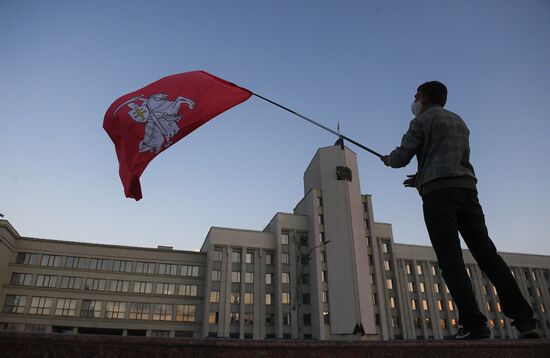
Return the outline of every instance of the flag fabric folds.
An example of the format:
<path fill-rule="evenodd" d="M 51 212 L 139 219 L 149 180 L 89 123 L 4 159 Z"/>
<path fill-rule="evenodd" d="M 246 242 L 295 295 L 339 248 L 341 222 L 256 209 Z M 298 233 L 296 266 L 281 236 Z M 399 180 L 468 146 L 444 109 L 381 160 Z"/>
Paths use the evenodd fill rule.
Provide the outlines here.
<path fill-rule="evenodd" d="M 163 151 L 211 119 L 234 106 L 247 100 L 253 94 L 248 90 L 203 71 L 193 71 L 165 77 L 138 90 L 120 97 L 108 109 L 104 118 L 103 127 L 114 143 L 119 163 L 119 173 L 124 189 L 126 197 L 140 200 L 142 196 L 139 178 L 151 160 Z"/>

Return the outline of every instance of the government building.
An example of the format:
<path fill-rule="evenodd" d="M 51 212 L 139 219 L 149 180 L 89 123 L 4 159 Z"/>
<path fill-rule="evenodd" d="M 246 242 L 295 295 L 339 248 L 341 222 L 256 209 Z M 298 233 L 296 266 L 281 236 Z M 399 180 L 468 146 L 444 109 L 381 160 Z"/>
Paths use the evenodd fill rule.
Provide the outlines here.
<path fill-rule="evenodd" d="M 432 247 L 398 244 L 394 242 L 391 224 L 374 222 L 371 195 L 361 195 L 356 154 L 342 146 L 336 145 L 319 149 L 304 173 L 304 196 L 291 213 L 278 213 L 259 231 L 214 227 L 210 229 L 199 252 L 175 250 L 171 247 L 146 248 L 65 241 L 24 237 L 6 220 L 0 220 L 0 330 L 7 331 L 171 337 L 216 337 L 248 339 L 382 340 L 411 339 L 443 339 L 457 331 L 457 311 L 440 273 Z M 508 264 L 523 293 L 534 309 L 541 333 L 550 338 L 550 256 L 508 253 L 500 253 Z M 467 251 L 463 255 L 481 309 L 488 318 L 494 338 L 518 338 L 518 333 L 503 314 L 495 289 Z"/>

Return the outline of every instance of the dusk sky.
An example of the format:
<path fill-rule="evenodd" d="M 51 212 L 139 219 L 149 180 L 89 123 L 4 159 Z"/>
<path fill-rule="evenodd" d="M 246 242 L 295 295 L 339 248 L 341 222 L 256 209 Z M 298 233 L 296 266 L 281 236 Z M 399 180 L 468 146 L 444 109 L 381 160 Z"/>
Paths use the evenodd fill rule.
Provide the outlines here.
<path fill-rule="evenodd" d="M 125 199 L 113 143 L 102 128 L 104 113 L 114 100 L 167 75 L 202 69 L 281 103 L 329 127 L 336 128 L 339 122 L 342 133 L 385 155 L 397 146 L 413 117 L 409 109 L 418 84 L 434 79 L 446 83 L 449 94 L 446 108 L 461 115 L 470 129 L 471 159 L 479 181 L 478 188 L 490 234 L 500 251 L 550 255 L 550 48 L 550 0 L 384 1 L 40 1 L 2 0 L 0 8 L 0 211 L 22 236 L 62 240 L 150 247 L 165 245 L 186 251 L 199 249 L 211 226 L 262 230 L 276 212 L 291 212 L 303 196 L 303 173 L 318 148 L 334 144 L 336 137 L 270 104 L 253 97 L 207 123 L 153 160 L 141 178 L 143 200 Z M 423 219 L 421 198 L 415 190 L 402 187 L 406 175 L 416 172 L 416 160 L 401 170 L 386 168 L 378 158 L 348 143 L 358 157 L 362 193 L 372 194 L 375 221 L 392 223 L 395 243 L 430 245 Z"/>

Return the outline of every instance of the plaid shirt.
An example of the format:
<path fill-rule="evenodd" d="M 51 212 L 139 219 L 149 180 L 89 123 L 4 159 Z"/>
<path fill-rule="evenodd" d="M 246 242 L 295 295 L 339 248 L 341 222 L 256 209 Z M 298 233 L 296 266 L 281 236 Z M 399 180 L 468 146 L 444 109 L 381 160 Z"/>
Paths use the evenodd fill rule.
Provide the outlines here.
<path fill-rule="evenodd" d="M 469 142 L 469 130 L 460 116 L 445 109 L 438 105 L 434 105 L 412 120 L 408 130 L 402 138 L 401 145 L 390 153 L 390 165 L 394 168 L 404 167 L 410 162 L 413 156 L 417 155 L 418 167 L 416 178 L 417 189 L 422 193 L 422 187 L 426 184 L 437 179 L 447 178 L 468 177 L 476 179 L 473 167 L 469 160 L 470 153 Z"/>

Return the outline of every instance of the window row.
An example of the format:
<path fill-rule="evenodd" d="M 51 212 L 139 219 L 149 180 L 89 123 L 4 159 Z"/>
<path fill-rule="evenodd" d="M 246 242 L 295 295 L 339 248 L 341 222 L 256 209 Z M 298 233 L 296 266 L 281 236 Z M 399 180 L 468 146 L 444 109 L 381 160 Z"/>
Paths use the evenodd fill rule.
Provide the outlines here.
<path fill-rule="evenodd" d="M 110 301 L 92 300 L 82 300 L 79 312 L 77 310 L 79 299 L 58 298 L 46 297 L 31 297 L 30 302 L 28 296 L 12 295 L 7 295 L 2 311 L 4 313 L 10 313 L 23 314 L 27 309 L 27 303 L 29 303 L 27 314 L 40 315 L 49 315 L 88 318 L 96 318 L 117 319 L 175 321 L 188 322 L 195 322 L 196 310 L 196 305 L 176 304 L 178 305 L 166 304 Z"/>
<path fill-rule="evenodd" d="M 198 286 L 191 284 L 157 283 L 136 281 L 99 279 L 76 277 L 66 276 L 44 275 L 38 274 L 35 281 L 34 274 L 20 273 L 12 273 L 10 284 L 15 285 L 70 289 L 81 289 L 93 291 L 105 291 L 142 294 L 174 295 L 187 296 L 197 296 L 198 292 Z"/>
<path fill-rule="evenodd" d="M 60 267 L 77 269 L 100 270 L 104 271 L 127 272 L 168 275 L 176 275 L 198 277 L 199 271 L 199 266 L 148 262 L 121 260 L 116 260 L 96 258 L 87 258 L 81 257 L 43 254 L 19 252 L 16 258 L 16 264 L 48 266 L 49 267 Z"/>
<path fill-rule="evenodd" d="M 230 292 L 230 304 L 241 304 L 241 296 L 240 292 Z M 220 291 L 212 290 L 210 293 L 210 303 L 220 303 Z M 244 292 L 244 304 L 250 305 L 254 304 L 254 294 L 250 292 Z M 290 304 L 290 292 L 281 292 L 281 300 L 282 304 Z M 270 293 L 265 293 L 265 304 L 270 305 L 274 304 L 273 298 L 274 294 Z M 304 304 L 310 304 L 309 303 L 309 295 L 307 295 L 307 302 L 304 294 Z"/>

